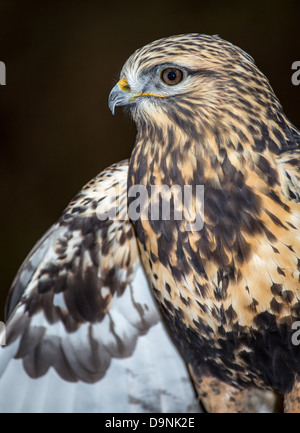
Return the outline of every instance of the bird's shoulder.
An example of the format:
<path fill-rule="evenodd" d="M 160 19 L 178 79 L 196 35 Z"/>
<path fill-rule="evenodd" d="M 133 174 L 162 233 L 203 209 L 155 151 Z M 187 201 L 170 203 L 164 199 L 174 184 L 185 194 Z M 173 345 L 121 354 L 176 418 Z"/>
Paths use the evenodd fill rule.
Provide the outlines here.
<path fill-rule="evenodd" d="M 160 320 L 152 299 L 140 261 L 133 229 L 128 219 L 126 205 L 125 208 L 128 163 L 125 161 L 108 168 L 89 182 L 70 203 L 57 223 L 53 225 L 31 251 L 21 267 L 12 285 L 7 302 L 7 332 L 6 341 L 8 345 L 17 339 L 18 343 L 17 357 L 27 359 L 26 365 L 30 375 L 34 377 L 42 375 L 51 365 L 56 368 L 61 376 L 71 380 L 72 374 L 63 360 L 69 352 L 63 349 L 63 341 L 76 347 L 76 342 L 80 336 L 90 358 L 94 358 L 94 365 L 90 367 L 95 380 L 102 376 L 109 364 L 111 357 L 126 357 L 132 353 L 139 335 L 143 334 Z M 57 357 L 48 357 L 46 348 L 51 342 Z M 87 381 L 91 380 L 88 371 L 81 375 L 73 371 L 74 376 Z M 32 362 L 38 351 L 39 356 Z M 98 336 L 100 342 L 96 343 Z"/>
<path fill-rule="evenodd" d="M 139 411 L 155 412 L 164 411 L 200 411 L 185 364 L 165 328 L 151 294 L 138 251 L 136 238 L 127 213 L 127 182 L 128 164 L 127 160 L 109 167 L 89 182 L 76 196 L 67 207 L 58 222 L 54 224 L 36 245 L 25 260 L 14 281 L 7 302 L 6 345 L 0 348 L 0 411 L 99 411 L 110 412 Z M 22 394 L 16 386 L 16 381 L 21 386 Z M 41 389 L 45 399 L 41 398 Z"/>

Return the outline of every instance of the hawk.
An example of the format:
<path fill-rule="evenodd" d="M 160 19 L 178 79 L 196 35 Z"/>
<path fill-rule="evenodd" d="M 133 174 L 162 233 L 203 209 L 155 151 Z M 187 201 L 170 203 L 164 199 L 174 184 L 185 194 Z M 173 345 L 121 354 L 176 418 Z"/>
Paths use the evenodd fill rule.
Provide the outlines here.
<path fill-rule="evenodd" d="M 125 63 L 119 81 L 110 94 L 111 110 L 120 105 L 128 108 L 137 126 L 136 142 L 130 160 L 128 178 L 128 191 L 135 186 L 142 186 L 151 194 L 152 187 L 167 186 L 171 192 L 167 199 L 161 194 L 152 195 L 151 199 L 161 210 L 166 199 L 174 207 L 170 218 L 153 218 L 147 202 L 143 206 L 143 217 L 133 221 L 144 267 L 153 292 L 171 332 L 189 368 L 201 401 L 208 411 L 242 411 L 247 390 L 254 387 L 276 391 L 285 397 L 285 411 L 300 411 L 300 345 L 293 342 L 294 327 L 300 317 L 300 194 L 300 132 L 287 118 L 267 79 L 256 66 L 252 57 L 237 47 L 217 36 L 190 34 L 164 38 L 137 50 Z M 182 218 L 175 218 L 175 209 L 183 206 L 172 187 L 177 186 L 183 191 L 186 185 L 193 187 L 193 200 L 187 200 Z M 190 227 L 190 215 L 203 206 L 203 223 L 200 228 Z M 204 199 L 200 200 L 195 191 L 198 185 L 204 186 Z M 129 196 L 129 207 L 133 199 Z"/>
<path fill-rule="evenodd" d="M 110 93 L 109 105 L 113 113 L 117 105 L 129 110 L 137 126 L 137 138 L 130 160 L 110 167 L 89 183 L 72 201 L 60 219 L 33 249 L 17 274 L 7 300 L 7 345 L 0 352 L 0 400 L 0 411 L 60 410 L 68 411 L 201 411 L 193 392 L 191 377 L 201 403 L 208 412 L 273 411 L 277 393 L 285 396 L 285 411 L 298 411 L 299 348 L 292 343 L 293 324 L 299 317 L 299 169 L 300 132 L 288 121 L 266 77 L 256 67 L 252 58 L 242 50 L 216 36 L 189 34 L 160 39 L 136 51 L 124 65 L 119 81 Z M 139 200 L 139 216 L 133 215 L 137 209 L 135 191 L 146 194 L 146 200 Z M 191 186 L 192 196 L 182 202 L 178 196 Z M 195 225 L 193 219 L 199 208 L 202 223 Z M 203 198 L 196 194 L 197 186 L 203 186 Z M 162 215 L 166 201 L 170 206 L 170 213 Z M 24 382 L 22 397 L 17 386 Z M 55 402 L 53 392 L 61 390 Z M 153 218 L 151 203 L 156 213 Z"/>

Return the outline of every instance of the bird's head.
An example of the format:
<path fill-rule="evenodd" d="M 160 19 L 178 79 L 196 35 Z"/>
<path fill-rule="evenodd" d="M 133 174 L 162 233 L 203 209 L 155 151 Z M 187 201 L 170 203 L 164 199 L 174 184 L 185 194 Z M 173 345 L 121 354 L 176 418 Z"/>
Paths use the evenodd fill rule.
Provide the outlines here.
<path fill-rule="evenodd" d="M 190 34 L 167 37 L 151 43 L 136 51 L 126 62 L 121 72 L 120 79 L 111 92 L 109 98 L 109 105 L 113 114 L 116 106 L 124 106 L 129 109 L 139 129 L 151 126 L 164 128 L 168 124 L 180 129 L 196 141 L 204 143 L 210 135 L 215 143 L 213 147 L 231 149 L 235 151 L 244 149 L 260 151 L 272 146 L 276 154 L 280 151 L 282 141 L 280 135 L 276 136 L 276 130 L 281 129 L 286 120 L 282 108 L 267 79 L 255 65 L 252 57 L 239 48 L 217 36 L 210 36 L 195 33 Z M 265 140 L 271 140 L 271 144 Z"/>
<path fill-rule="evenodd" d="M 255 66 L 252 57 L 237 47 L 217 36 L 210 36 L 198 34 L 188 34 L 164 38 L 153 42 L 136 51 L 126 62 L 121 72 L 119 81 L 110 93 L 109 104 L 113 114 L 116 106 L 125 106 L 129 108 L 135 118 L 145 115 L 156 116 L 158 112 L 170 114 L 172 110 L 197 110 L 204 114 L 217 110 L 229 103 L 239 106 L 244 103 L 249 108 L 256 98 L 260 104 L 264 100 L 270 99 L 272 92 L 265 77 Z"/>

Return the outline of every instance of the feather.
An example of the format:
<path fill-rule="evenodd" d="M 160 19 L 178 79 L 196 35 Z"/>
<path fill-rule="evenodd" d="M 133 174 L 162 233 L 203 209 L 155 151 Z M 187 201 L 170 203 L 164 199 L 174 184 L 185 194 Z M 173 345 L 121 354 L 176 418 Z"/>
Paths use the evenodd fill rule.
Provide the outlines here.
<path fill-rule="evenodd" d="M 201 411 L 185 364 L 165 328 L 151 293 L 140 261 L 135 237 L 126 211 L 114 219 L 99 220 L 96 215 L 102 215 L 114 206 L 119 207 L 126 192 L 128 160 L 110 167 L 95 178 L 81 191 L 66 209 L 60 219 L 35 246 L 21 267 L 13 283 L 7 302 L 6 345 L 0 348 L 0 412 L 182 412 Z"/>

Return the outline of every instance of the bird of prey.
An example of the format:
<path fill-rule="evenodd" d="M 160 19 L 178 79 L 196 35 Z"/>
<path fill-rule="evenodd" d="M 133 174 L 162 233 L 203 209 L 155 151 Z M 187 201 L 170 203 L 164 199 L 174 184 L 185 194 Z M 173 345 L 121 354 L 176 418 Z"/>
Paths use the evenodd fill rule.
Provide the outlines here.
<path fill-rule="evenodd" d="M 110 105 L 113 111 L 117 105 L 128 107 L 137 127 L 136 143 L 130 159 L 128 178 L 129 208 L 133 199 L 129 193 L 133 186 L 143 186 L 150 197 L 153 187 L 169 186 L 168 198 L 163 193 L 151 194 L 151 200 L 161 209 L 167 199 L 172 205 L 171 218 L 153 218 L 148 202 L 144 202 L 141 217 L 133 220 L 144 267 L 153 292 L 171 332 L 189 368 L 201 401 L 208 411 L 241 411 L 247 390 L 254 387 L 276 391 L 284 396 L 285 411 L 300 412 L 300 345 L 294 337 L 295 327 L 300 318 L 300 171 L 300 132 L 287 118 L 267 79 L 256 66 L 252 57 L 237 47 L 217 36 L 189 34 L 165 38 L 151 43 L 135 52 L 124 65 L 119 81 L 110 94 Z M 182 192 L 187 185 L 194 187 L 192 199 L 182 203 L 178 197 L 178 185 Z M 197 216 L 197 209 L 203 207 L 203 224 L 190 225 L 191 215 Z M 203 200 L 195 193 L 198 185 L 204 186 Z M 175 209 L 185 208 L 181 218 L 175 218 Z"/>
<path fill-rule="evenodd" d="M 266 77 L 256 67 L 252 58 L 242 50 L 217 36 L 187 34 L 160 39 L 136 51 L 124 65 L 118 82 L 110 93 L 109 105 L 113 113 L 117 105 L 129 110 L 137 126 L 137 138 L 130 160 L 112 166 L 90 182 L 70 204 L 58 222 L 51 228 L 28 256 L 14 280 L 7 302 L 6 345 L 0 352 L 0 400 L 0 411 L 23 410 L 52 411 L 67 405 L 69 410 L 128 411 L 201 411 L 194 395 L 190 375 L 204 409 L 211 412 L 273 411 L 277 394 L 284 395 L 286 411 L 297 411 L 299 407 L 298 380 L 300 347 L 293 343 L 294 322 L 300 319 L 299 302 L 300 241 L 299 162 L 300 133 L 288 120 Z M 55 403 L 53 395 L 57 389 L 61 390 Z M 203 195 L 196 194 L 200 185 Z M 167 203 L 170 212 L 163 212 Z"/>

